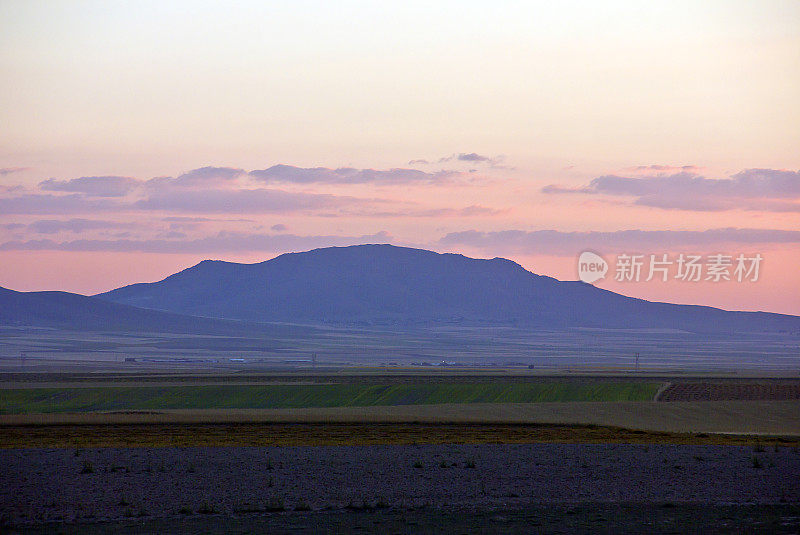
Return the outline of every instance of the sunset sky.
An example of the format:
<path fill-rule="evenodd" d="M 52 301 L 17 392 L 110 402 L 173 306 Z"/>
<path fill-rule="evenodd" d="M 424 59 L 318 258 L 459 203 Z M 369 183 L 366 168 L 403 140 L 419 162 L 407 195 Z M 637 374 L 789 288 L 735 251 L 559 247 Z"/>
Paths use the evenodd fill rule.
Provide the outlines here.
<path fill-rule="evenodd" d="M 613 269 L 597 286 L 647 299 L 800 314 L 800 1 L 697 1 L 629 2 L 76 2 L 3 1 L 0 5 L 0 286 L 17 290 L 63 290 L 92 294 L 135 282 L 156 280 L 207 258 L 257 263 L 282 253 L 332 245 L 391 243 L 487 258 L 503 255 L 538 273 L 575 281 L 578 255 L 588 249 L 612 263 L 619 254 L 763 255 L 759 281 L 614 281 Z"/>

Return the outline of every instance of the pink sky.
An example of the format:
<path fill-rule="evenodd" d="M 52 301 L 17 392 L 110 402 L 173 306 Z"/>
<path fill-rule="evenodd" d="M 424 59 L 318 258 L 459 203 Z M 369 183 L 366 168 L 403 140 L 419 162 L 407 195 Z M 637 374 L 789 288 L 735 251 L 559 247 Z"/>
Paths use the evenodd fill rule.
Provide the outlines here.
<path fill-rule="evenodd" d="M 800 6 L 793 2 L 673 2 L 659 6 L 623 1 L 598 4 L 534 3 L 498 6 L 475 2 L 383 6 L 345 1 L 335 9 L 324 3 L 277 7 L 245 2 L 236 10 L 186 3 L 124 5 L 92 2 L 70 6 L 7 1 L 0 10 L 0 286 L 21 290 L 59 289 L 91 294 L 134 282 L 157 280 L 208 257 L 254 263 L 284 252 L 333 245 L 385 242 L 482 257 L 506 256 L 537 273 L 575 280 L 577 255 L 588 248 L 611 260 L 619 254 L 763 254 L 759 282 L 615 282 L 612 274 L 597 285 L 623 294 L 658 300 L 800 314 L 800 100 Z"/>

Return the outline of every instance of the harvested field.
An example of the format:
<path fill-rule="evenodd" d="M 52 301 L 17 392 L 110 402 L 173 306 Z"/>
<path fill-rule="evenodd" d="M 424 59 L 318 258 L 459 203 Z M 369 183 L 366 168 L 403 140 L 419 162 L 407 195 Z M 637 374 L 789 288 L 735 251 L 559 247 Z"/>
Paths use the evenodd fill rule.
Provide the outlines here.
<path fill-rule="evenodd" d="M 357 445 L 456 444 L 596 443 L 657 444 L 706 444 L 727 445 L 758 444 L 792 446 L 800 445 L 800 437 L 759 436 L 720 434 L 651 432 L 606 426 L 547 424 L 406 424 L 394 423 L 374 424 L 296 423 L 280 424 L 258 423 L 230 423 L 226 424 L 169 424 L 147 425 L 140 424 L 4 426 L 0 438 L 0 448 L 49 448 L 211 446 L 332 446 Z"/>
<path fill-rule="evenodd" d="M 769 382 L 680 382 L 671 384 L 658 395 L 657 400 L 666 402 L 679 401 L 710 401 L 733 400 L 800 400 L 800 382 L 782 382 L 773 381 Z"/>

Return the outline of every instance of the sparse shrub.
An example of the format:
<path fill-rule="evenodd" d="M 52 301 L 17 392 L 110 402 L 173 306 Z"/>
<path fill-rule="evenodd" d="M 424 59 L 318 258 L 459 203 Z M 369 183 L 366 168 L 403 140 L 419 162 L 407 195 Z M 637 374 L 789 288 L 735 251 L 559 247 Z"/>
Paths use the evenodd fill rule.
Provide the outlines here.
<path fill-rule="evenodd" d="M 295 505 L 294 510 L 297 511 L 310 511 L 311 509 L 310 505 L 306 502 L 304 501 L 300 501 Z"/>
<path fill-rule="evenodd" d="M 143 505 L 140 505 L 138 509 L 138 511 L 137 516 L 142 517 L 147 516 L 147 512 Z"/>
<path fill-rule="evenodd" d="M 187 506 L 184 506 L 179 509 L 178 513 L 184 515 L 191 515 L 193 512 L 191 508 Z"/>
<path fill-rule="evenodd" d="M 218 511 L 215 509 L 213 505 L 208 503 L 209 502 L 203 502 L 199 508 L 198 507 L 197 512 L 200 514 L 216 514 Z"/>
<path fill-rule="evenodd" d="M 764 446 L 760 443 L 758 443 L 753 447 L 753 451 L 756 452 L 764 452 L 765 450 Z"/>
<path fill-rule="evenodd" d="M 159 464 L 157 471 L 162 473 L 166 472 L 166 468 L 163 462 Z"/>
<path fill-rule="evenodd" d="M 418 461 L 414 463 L 413 467 L 419 469 L 423 468 L 423 464 L 419 461 Z"/>
<path fill-rule="evenodd" d="M 763 464 L 759 458 L 757 456 L 753 455 L 751 458 L 752 467 L 756 469 L 761 469 L 763 468 Z"/>
<path fill-rule="evenodd" d="M 123 512 L 123 516 L 127 517 L 129 518 L 134 516 L 134 510 L 129 507 Z"/>
<path fill-rule="evenodd" d="M 285 506 L 284 501 L 282 497 L 274 496 L 269 501 L 267 507 L 267 511 L 271 511 L 276 512 L 281 511 L 285 511 Z"/>
<path fill-rule="evenodd" d="M 465 462 L 465 467 L 468 468 L 472 469 L 476 468 L 476 464 L 474 459 L 470 458 Z"/>
<path fill-rule="evenodd" d="M 87 460 L 83 462 L 83 466 L 80 473 L 83 474 L 87 474 L 92 473 L 94 472 L 94 468 L 92 464 L 92 463 Z"/>
<path fill-rule="evenodd" d="M 391 507 L 388 503 L 383 500 L 383 498 L 379 498 L 377 502 L 376 503 L 375 508 L 379 509 L 383 509 Z"/>
<path fill-rule="evenodd" d="M 82 454 L 82 450 L 80 448 L 76 448 L 74 452 L 74 456 L 77 457 L 78 457 Z"/>
<path fill-rule="evenodd" d="M 127 501 L 124 496 L 121 496 L 120 500 L 118 504 L 120 506 L 126 506 L 131 505 Z"/>
<path fill-rule="evenodd" d="M 187 468 L 187 472 L 192 473 L 196 472 L 195 471 L 195 467 L 193 463 L 190 463 Z"/>
<path fill-rule="evenodd" d="M 694 459 L 701 462 L 705 461 L 705 459 L 704 457 L 699 455 L 696 455 L 695 454 Z"/>
<path fill-rule="evenodd" d="M 272 459 L 267 458 L 266 460 L 265 467 L 268 470 L 273 470 L 274 468 L 274 466 L 271 460 Z"/>
<path fill-rule="evenodd" d="M 447 462 L 443 460 L 440 464 L 440 468 L 448 468 L 448 466 Z"/>

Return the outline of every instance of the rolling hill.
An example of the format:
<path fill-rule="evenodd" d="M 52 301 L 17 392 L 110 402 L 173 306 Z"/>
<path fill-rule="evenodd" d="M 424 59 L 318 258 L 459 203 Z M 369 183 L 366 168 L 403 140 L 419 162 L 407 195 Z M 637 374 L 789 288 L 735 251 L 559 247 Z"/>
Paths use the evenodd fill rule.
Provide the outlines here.
<path fill-rule="evenodd" d="M 99 300 L 181 314 L 251 321 L 346 325 L 427 326 L 436 325 L 499 325 L 557 329 L 579 327 L 626 329 L 677 329 L 698 332 L 762 332 L 767 331 L 800 332 L 800 317 L 760 312 L 731 312 L 709 307 L 650 302 L 617 294 L 580 282 L 566 282 L 529 272 L 513 261 L 500 258 L 487 260 L 388 245 L 363 245 L 320 249 L 299 253 L 288 253 L 258 264 L 243 264 L 207 260 L 155 283 L 134 284 L 98 295 Z"/>

